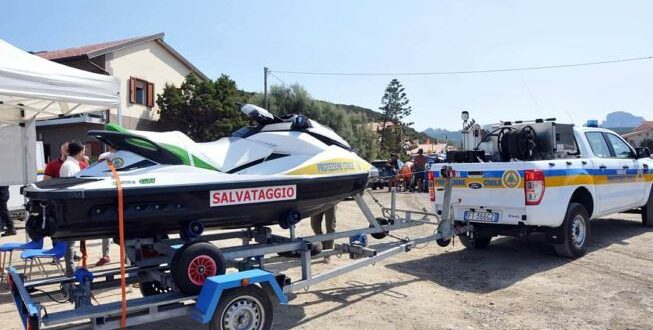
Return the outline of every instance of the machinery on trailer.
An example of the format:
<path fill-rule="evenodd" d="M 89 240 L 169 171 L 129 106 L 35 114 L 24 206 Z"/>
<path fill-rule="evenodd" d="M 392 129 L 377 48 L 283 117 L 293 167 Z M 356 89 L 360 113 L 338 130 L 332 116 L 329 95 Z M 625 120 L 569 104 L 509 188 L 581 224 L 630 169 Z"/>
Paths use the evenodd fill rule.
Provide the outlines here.
<path fill-rule="evenodd" d="M 144 239 L 132 239 L 125 241 L 125 248 L 132 265 L 126 269 L 126 284 L 139 283 L 143 297 L 126 300 L 126 309 L 120 301 L 102 304 L 94 303 L 93 290 L 120 287 L 119 270 L 108 270 L 92 273 L 82 268 L 78 269 L 73 277 L 39 278 L 26 278 L 12 267 L 9 273 L 9 287 L 26 330 L 77 324 L 84 321 L 96 329 L 114 329 L 120 327 L 123 314 L 126 327 L 185 315 L 189 315 L 202 324 L 208 324 L 210 329 L 269 329 L 273 323 L 272 302 L 288 303 L 287 294 L 377 262 L 394 255 L 409 251 L 419 244 L 434 241 L 446 246 L 453 236 L 466 228 L 455 227 L 446 207 L 440 216 L 433 213 L 396 209 L 395 193 L 392 194 L 391 207 L 382 209 L 383 217 L 375 217 L 360 193 L 353 197 L 368 222 L 364 228 L 308 237 L 297 237 L 294 224 L 289 229 L 289 236 L 276 235 L 266 226 L 203 235 L 202 223 L 192 222 L 182 231 L 179 239 L 170 239 L 164 236 Z M 434 226 L 432 234 L 416 238 L 405 238 L 376 246 L 368 245 L 367 234 L 379 239 L 388 236 L 389 232 L 417 226 Z M 353 261 L 316 275 L 311 272 L 311 259 L 332 254 L 348 254 Z M 300 263 L 301 279 L 293 281 L 283 273 L 275 273 L 266 266 L 272 261 L 288 261 L 289 257 Z M 62 292 L 73 305 L 73 309 L 48 313 L 41 302 L 44 298 Z M 439 173 L 444 180 L 444 203 L 449 204 L 453 171 L 447 167 Z M 338 244 L 334 250 L 320 251 L 321 241 L 348 238 L 350 242 Z M 242 244 L 218 248 L 210 242 L 240 239 Z M 225 273 L 226 268 L 237 270 Z"/>

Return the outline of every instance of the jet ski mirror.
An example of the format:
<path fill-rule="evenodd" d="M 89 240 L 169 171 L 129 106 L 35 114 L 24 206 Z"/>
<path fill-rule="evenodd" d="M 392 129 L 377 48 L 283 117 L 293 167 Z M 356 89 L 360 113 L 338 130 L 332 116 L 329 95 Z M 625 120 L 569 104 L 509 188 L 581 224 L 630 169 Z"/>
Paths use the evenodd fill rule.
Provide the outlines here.
<path fill-rule="evenodd" d="M 308 118 L 302 115 L 296 115 L 293 120 L 291 125 L 291 129 L 296 130 L 301 130 L 311 128 L 312 126 Z"/>
<path fill-rule="evenodd" d="M 277 122 L 278 121 L 273 114 L 262 108 L 255 105 L 249 104 L 243 104 L 240 109 L 242 113 L 246 115 L 250 119 L 255 121 L 261 125 L 265 125 Z"/>

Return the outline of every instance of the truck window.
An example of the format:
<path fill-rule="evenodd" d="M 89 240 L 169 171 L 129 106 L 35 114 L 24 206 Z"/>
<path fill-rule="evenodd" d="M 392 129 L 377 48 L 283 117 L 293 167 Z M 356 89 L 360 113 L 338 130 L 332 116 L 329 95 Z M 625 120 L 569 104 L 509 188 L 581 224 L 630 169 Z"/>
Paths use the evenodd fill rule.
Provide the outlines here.
<path fill-rule="evenodd" d="M 631 149 L 628 144 L 615 135 L 607 133 L 606 135 L 615 153 L 615 157 L 620 158 L 632 158 L 633 154 Z"/>
<path fill-rule="evenodd" d="M 611 156 L 609 148 L 605 139 L 601 132 L 589 132 L 585 134 L 587 138 L 593 153 L 598 157 L 605 158 L 610 158 Z"/>

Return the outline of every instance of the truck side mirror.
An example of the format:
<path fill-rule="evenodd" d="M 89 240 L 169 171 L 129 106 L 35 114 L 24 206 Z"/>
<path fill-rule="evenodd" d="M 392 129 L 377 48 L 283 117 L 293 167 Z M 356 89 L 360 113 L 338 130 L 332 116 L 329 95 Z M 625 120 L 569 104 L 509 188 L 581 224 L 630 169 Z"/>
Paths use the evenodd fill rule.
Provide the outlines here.
<path fill-rule="evenodd" d="M 652 157 L 649 149 L 645 147 L 639 147 L 635 148 L 637 159 Z"/>

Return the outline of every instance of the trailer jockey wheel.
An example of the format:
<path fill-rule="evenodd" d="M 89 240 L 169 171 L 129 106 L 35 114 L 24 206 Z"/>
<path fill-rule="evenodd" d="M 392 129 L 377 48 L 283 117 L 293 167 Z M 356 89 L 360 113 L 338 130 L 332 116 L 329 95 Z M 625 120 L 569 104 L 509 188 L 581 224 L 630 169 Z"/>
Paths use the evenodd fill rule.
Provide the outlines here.
<path fill-rule="evenodd" d="M 186 244 L 175 253 L 170 264 L 171 275 L 178 289 L 183 293 L 190 295 L 198 295 L 207 277 L 224 274 L 226 270 L 226 262 L 223 254 L 217 247 L 210 243 L 206 242 L 197 242 Z"/>
<path fill-rule="evenodd" d="M 212 319 L 209 325 L 209 330 L 266 330 L 271 328 L 273 321 L 273 312 L 272 303 L 269 297 L 261 287 L 254 285 L 253 285 L 226 290 L 221 297 Z"/>
<path fill-rule="evenodd" d="M 374 238 L 379 240 L 385 238 L 389 233 L 389 231 L 382 231 L 384 232 L 371 233 L 370 235 Z M 392 224 L 395 222 L 388 219 L 380 217 L 375 218 L 379 224 L 385 226 Z M 373 228 L 372 224 L 368 227 Z"/>
<path fill-rule="evenodd" d="M 452 241 L 452 239 L 450 238 L 439 238 L 441 239 L 437 239 L 436 242 L 440 247 L 445 247 L 449 245 Z"/>

